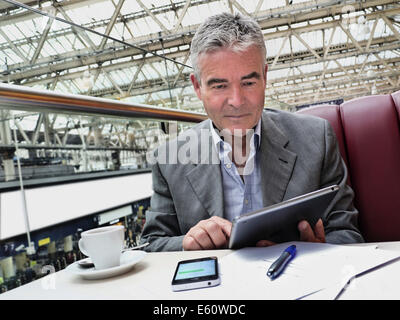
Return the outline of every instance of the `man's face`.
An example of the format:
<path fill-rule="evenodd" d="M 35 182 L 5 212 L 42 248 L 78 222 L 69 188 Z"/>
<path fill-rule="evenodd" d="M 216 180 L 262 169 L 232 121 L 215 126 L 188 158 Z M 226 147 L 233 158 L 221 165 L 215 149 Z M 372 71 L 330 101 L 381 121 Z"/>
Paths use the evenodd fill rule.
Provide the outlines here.
<path fill-rule="evenodd" d="M 241 52 L 235 52 L 225 48 L 212 52 L 200 54 L 199 58 L 200 82 L 191 74 L 191 79 L 196 93 L 198 97 L 202 101 L 207 114 L 219 130 L 227 129 L 232 133 L 243 135 L 246 133 L 246 129 L 251 129 L 256 125 L 261 116 L 264 105 L 267 65 L 264 66 L 261 51 L 258 47 L 252 46 Z"/>

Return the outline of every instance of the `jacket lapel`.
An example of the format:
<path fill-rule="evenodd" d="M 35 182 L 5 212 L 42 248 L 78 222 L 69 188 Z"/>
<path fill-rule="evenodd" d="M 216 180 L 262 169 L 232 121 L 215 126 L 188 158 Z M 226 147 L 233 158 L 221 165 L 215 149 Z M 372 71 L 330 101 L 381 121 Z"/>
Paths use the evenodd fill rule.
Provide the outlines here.
<path fill-rule="evenodd" d="M 199 164 L 186 175 L 193 190 L 204 207 L 207 211 L 210 216 L 218 216 L 223 217 L 223 198 L 222 179 L 219 164 L 206 165 L 204 164 Z"/>
<path fill-rule="evenodd" d="M 296 154 L 286 149 L 289 142 L 288 138 L 284 134 L 276 125 L 272 119 L 264 112 L 262 116 L 260 162 L 261 179 L 263 198 L 263 205 L 268 206 L 283 201 L 289 180 L 290 180 L 297 156 Z"/>
<path fill-rule="evenodd" d="M 201 159 L 199 164 L 193 164 L 193 168 L 185 175 L 194 192 L 210 216 L 218 216 L 223 217 L 224 208 L 223 207 L 223 195 L 222 178 L 220 168 L 219 159 L 213 143 L 208 121 L 205 121 L 205 125 L 200 127 L 199 135 L 200 147 L 199 154 L 201 154 Z"/>

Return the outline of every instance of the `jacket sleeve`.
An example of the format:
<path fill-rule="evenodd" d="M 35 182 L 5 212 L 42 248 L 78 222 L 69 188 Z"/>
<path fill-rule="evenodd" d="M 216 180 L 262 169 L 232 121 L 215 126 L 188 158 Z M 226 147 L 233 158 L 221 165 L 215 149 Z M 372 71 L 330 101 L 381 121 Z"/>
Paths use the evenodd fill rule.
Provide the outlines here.
<path fill-rule="evenodd" d="M 183 236 L 180 229 L 173 201 L 168 184 L 161 172 L 159 163 L 155 163 L 152 168 L 153 194 L 151 200 L 151 209 L 146 212 L 146 220 L 141 237 L 141 243 L 147 242 L 151 243 L 146 247 L 146 251 L 182 251 L 182 246 Z"/>
<path fill-rule="evenodd" d="M 325 155 L 321 175 L 321 188 L 327 187 L 331 185 L 336 184 L 340 186 L 340 190 L 326 211 L 323 220 L 326 236 L 327 243 L 350 243 L 365 242 L 358 228 L 358 211 L 353 204 L 354 192 L 347 184 L 348 175 L 346 166 L 340 154 L 336 137 L 328 121 L 325 121 Z"/>

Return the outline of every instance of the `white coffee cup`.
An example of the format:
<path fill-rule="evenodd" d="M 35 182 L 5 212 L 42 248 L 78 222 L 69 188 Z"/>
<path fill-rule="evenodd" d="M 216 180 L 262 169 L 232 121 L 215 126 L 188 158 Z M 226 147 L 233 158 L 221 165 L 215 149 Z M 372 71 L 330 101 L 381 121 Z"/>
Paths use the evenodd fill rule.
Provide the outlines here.
<path fill-rule="evenodd" d="M 120 265 L 120 259 L 122 250 L 124 246 L 124 226 L 107 226 L 88 230 L 81 233 L 81 238 L 78 243 L 80 251 L 85 255 L 90 257 L 95 266 L 95 269 L 99 270 L 114 267 Z"/>

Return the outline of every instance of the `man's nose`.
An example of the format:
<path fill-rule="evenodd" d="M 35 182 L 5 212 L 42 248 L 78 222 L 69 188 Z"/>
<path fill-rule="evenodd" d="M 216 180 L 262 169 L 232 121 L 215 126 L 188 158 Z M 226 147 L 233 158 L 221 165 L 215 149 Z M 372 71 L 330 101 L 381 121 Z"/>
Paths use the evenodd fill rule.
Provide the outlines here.
<path fill-rule="evenodd" d="M 228 104 L 236 108 L 240 107 L 243 103 L 243 94 L 242 89 L 240 85 L 236 85 L 238 86 L 232 86 L 231 91 L 230 89 L 228 100 Z"/>

